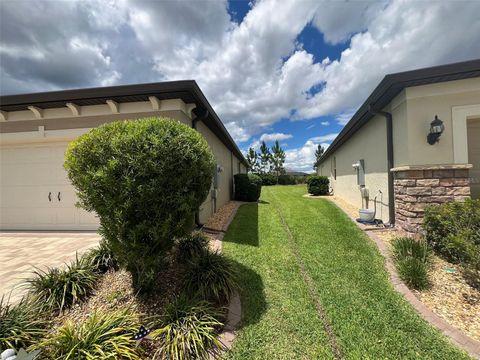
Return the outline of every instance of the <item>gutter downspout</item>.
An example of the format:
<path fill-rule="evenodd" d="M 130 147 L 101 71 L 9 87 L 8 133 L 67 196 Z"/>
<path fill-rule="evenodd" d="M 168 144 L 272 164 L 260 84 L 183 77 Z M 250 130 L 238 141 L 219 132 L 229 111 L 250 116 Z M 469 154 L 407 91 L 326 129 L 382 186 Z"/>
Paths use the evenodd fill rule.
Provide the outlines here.
<path fill-rule="evenodd" d="M 386 120 L 387 144 L 387 153 L 388 185 L 389 219 L 389 223 L 392 228 L 395 224 L 395 213 L 394 190 L 394 185 L 393 174 L 391 170 L 394 166 L 393 136 L 392 114 L 388 112 L 378 110 L 374 110 L 374 109 L 371 103 L 368 110 L 372 115 L 377 115 L 384 116 Z"/>
<path fill-rule="evenodd" d="M 197 122 L 205 120 L 209 115 L 209 111 L 207 110 L 205 110 L 204 114 L 200 116 L 196 116 L 192 121 L 191 125 L 192 129 L 197 129 Z M 200 228 L 204 226 L 204 224 L 200 222 L 199 213 L 199 208 L 195 213 L 195 225 Z"/>

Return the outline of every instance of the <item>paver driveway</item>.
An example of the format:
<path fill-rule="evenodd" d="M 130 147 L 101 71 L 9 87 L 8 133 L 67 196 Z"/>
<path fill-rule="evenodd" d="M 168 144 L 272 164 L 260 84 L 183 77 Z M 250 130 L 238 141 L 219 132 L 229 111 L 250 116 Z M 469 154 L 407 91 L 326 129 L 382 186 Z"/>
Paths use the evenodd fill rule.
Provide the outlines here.
<path fill-rule="evenodd" d="M 19 285 L 23 279 L 30 277 L 34 268 L 57 267 L 68 261 L 74 259 L 77 252 L 80 254 L 84 252 L 88 249 L 97 245 L 100 237 L 97 233 L 91 232 L 53 232 L 49 233 L 43 232 L 23 232 L 19 233 L 7 232 L 0 232 L 0 296 L 9 294 L 13 290 L 10 300 L 12 302 L 19 300 L 24 291 Z"/>

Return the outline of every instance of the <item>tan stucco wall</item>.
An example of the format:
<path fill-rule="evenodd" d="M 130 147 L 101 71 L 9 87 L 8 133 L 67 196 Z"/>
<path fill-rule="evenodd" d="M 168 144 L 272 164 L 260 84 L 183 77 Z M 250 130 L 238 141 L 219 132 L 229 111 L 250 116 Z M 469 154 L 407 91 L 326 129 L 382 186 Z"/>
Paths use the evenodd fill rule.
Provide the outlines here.
<path fill-rule="evenodd" d="M 454 134 L 452 123 L 452 108 L 458 106 L 480 104 L 480 78 L 468 79 L 434 84 L 407 88 L 406 93 L 407 117 L 407 149 L 408 153 L 406 162 L 401 164 L 395 166 L 404 165 L 449 164 L 455 163 L 453 150 Z M 426 138 L 429 131 L 431 121 L 433 120 L 436 114 L 443 121 L 445 128 L 439 142 L 432 146 L 427 143 Z M 459 141 L 466 141 L 466 139 L 462 139 Z"/>
<path fill-rule="evenodd" d="M 364 126 L 351 138 L 338 149 L 324 162 L 319 170 L 320 175 L 329 176 L 331 186 L 335 195 L 354 205 L 359 208 L 363 208 L 367 206 L 373 209 L 373 200 L 378 191 L 381 190 L 383 194 L 377 198 L 377 213 L 376 217 L 386 222 L 388 221 L 388 198 L 386 144 L 386 124 L 383 117 L 377 116 L 372 119 Z M 365 185 L 368 189 L 370 195 L 368 203 L 361 198 L 360 188 L 357 184 L 357 175 L 352 165 L 361 159 L 363 159 L 365 164 Z M 333 168 L 334 156 L 336 164 L 336 181 L 333 175 Z"/>

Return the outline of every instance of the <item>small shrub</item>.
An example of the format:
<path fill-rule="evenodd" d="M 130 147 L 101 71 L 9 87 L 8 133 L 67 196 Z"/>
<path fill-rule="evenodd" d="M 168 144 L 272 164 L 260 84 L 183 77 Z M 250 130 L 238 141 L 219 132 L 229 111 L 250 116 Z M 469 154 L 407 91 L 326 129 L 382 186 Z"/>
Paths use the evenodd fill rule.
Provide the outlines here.
<path fill-rule="evenodd" d="M 262 183 L 263 186 L 267 186 L 276 185 L 277 183 L 277 178 L 274 174 L 268 173 L 264 173 L 262 174 L 257 174 L 260 176 Z"/>
<path fill-rule="evenodd" d="M 235 186 L 235 199 L 241 201 L 255 202 L 260 198 L 262 183 L 260 177 L 254 174 L 237 174 L 234 176 Z"/>
<path fill-rule="evenodd" d="M 278 178 L 278 184 L 281 185 L 294 185 L 296 184 L 296 180 L 294 176 L 286 175 L 280 175 Z"/>
<path fill-rule="evenodd" d="M 37 276 L 27 280 L 27 284 L 33 295 L 49 309 L 62 311 L 78 301 L 81 301 L 89 295 L 90 295 L 96 284 L 98 277 L 92 270 L 87 261 L 77 259 L 69 264 L 67 264 L 65 269 L 49 268 L 46 270 L 37 270 L 33 273 Z"/>
<path fill-rule="evenodd" d="M 108 243 L 119 262 L 131 273 L 134 287 L 141 292 L 147 293 L 154 287 L 157 276 L 165 264 L 163 260 L 174 244 L 174 239 L 188 234 L 192 226 L 194 214 L 209 194 L 214 172 L 215 162 L 213 154 L 205 138 L 198 132 L 186 125 L 167 118 L 147 118 L 131 121 L 118 121 L 102 125 L 77 138 L 68 146 L 64 165 L 70 180 L 78 192 L 80 206 L 89 211 L 95 211 L 100 220 L 100 231 Z"/>
<path fill-rule="evenodd" d="M 95 272 L 102 274 L 110 270 L 118 271 L 119 267 L 118 261 L 106 241 L 102 239 L 97 247 L 88 251 L 85 255 L 85 261 L 87 261 Z"/>
<path fill-rule="evenodd" d="M 307 185 L 308 193 L 309 193 L 316 196 L 321 195 L 328 195 L 329 193 L 329 181 L 328 177 L 324 176 L 317 176 L 313 175 L 308 177 L 306 181 Z"/>
<path fill-rule="evenodd" d="M 436 206 L 426 207 L 423 227 L 425 234 L 425 238 L 435 251 L 448 260 L 452 262 L 462 264 L 470 275 L 477 278 L 475 281 L 480 281 L 480 200 L 471 200 L 469 199 L 464 202 L 453 202 Z"/>
<path fill-rule="evenodd" d="M 228 300 L 232 293 L 237 288 L 236 273 L 234 266 L 228 259 L 219 254 L 208 251 L 204 251 L 188 264 L 183 280 L 183 284 L 186 291 L 192 294 L 196 294 L 203 299 L 219 301 L 223 301 Z"/>
<path fill-rule="evenodd" d="M 409 286 L 419 290 L 427 287 L 429 283 L 428 275 L 428 271 L 430 263 L 430 251 L 425 240 L 416 240 L 412 238 L 402 237 L 393 240 L 392 245 L 394 260 L 401 279 Z"/>
<path fill-rule="evenodd" d="M 427 288 L 429 284 L 427 265 L 422 261 L 416 258 L 411 257 L 407 257 L 396 261 L 396 265 L 400 278 L 410 287 L 420 290 Z"/>
<path fill-rule="evenodd" d="M 159 348 L 155 354 L 153 359 L 171 359 L 175 360 L 202 359 L 209 359 L 210 354 L 217 354 L 223 346 L 217 337 L 217 331 L 224 325 L 218 320 L 219 314 L 208 302 L 204 301 L 199 302 L 191 299 L 184 295 L 180 295 L 175 301 L 168 305 L 160 322 L 160 328 L 153 331 L 150 335 L 159 342 Z"/>
<path fill-rule="evenodd" d="M 29 347 L 46 334 L 46 328 L 49 322 L 41 317 L 42 311 L 41 307 L 33 299 L 27 298 L 23 298 L 17 305 L 9 304 L 7 299 L 2 296 L 0 303 L 0 349 L 4 350 L 8 348 L 18 349 Z"/>
<path fill-rule="evenodd" d="M 193 232 L 195 233 L 186 236 L 177 240 L 176 259 L 181 263 L 186 263 L 208 249 L 209 243 L 209 239 L 205 235 L 200 232 Z"/>
<path fill-rule="evenodd" d="M 90 315 L 89 318 L 80 324 L 76 324 L 71 321 L 67 321 L 63 326 L 41 344 L 47 349 L 47 353 L 52 357 L 58 359 L 86 359 L 90 360 L 97 359 L 129 359 L 138 360 L 142 358 L 138 353 L 135 345 L 135 341 L 131 339 L 138 329 L 136 318 L 129 310 L 114 311 L 116 312 L 106 313 L 96 312 Z"/>

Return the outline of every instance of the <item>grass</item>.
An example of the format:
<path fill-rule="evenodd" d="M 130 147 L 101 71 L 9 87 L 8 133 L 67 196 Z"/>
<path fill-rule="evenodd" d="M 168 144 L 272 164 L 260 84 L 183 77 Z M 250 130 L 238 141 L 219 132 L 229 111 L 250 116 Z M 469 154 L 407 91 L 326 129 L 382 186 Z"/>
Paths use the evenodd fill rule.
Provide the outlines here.
<path fill-rule="evenodd" d="M 419 358 L 426 359 L 468 359 L 467 355 L 449 343 L 447 339 L 436 330 L 427 324 L 390 284 L 388 275 L 384 269 L 384 260 L 371 240 L 357 228 L 341 210 L 325 199 L 310 199 L 302 197 L 306 190 L 305 186 L 275 186 L 262 188 L 262 203 L 242 206 L 225 236 L 224 253 L 243 268 L 239 279 L 242 303 L 242 322 L 233 349 L 228 355 L 230 359 L 289 358 L 333 358 L 332 352 L 321 322 L 300 272 L 289 241 L 287 229 L 280 219 L 281 213 L 292 235 L 297 251 L 305 265 L 305 270 L 312 279 L 316 290 L 315 296 L 322 304 L 344 358 L 351 359 Z"/>

